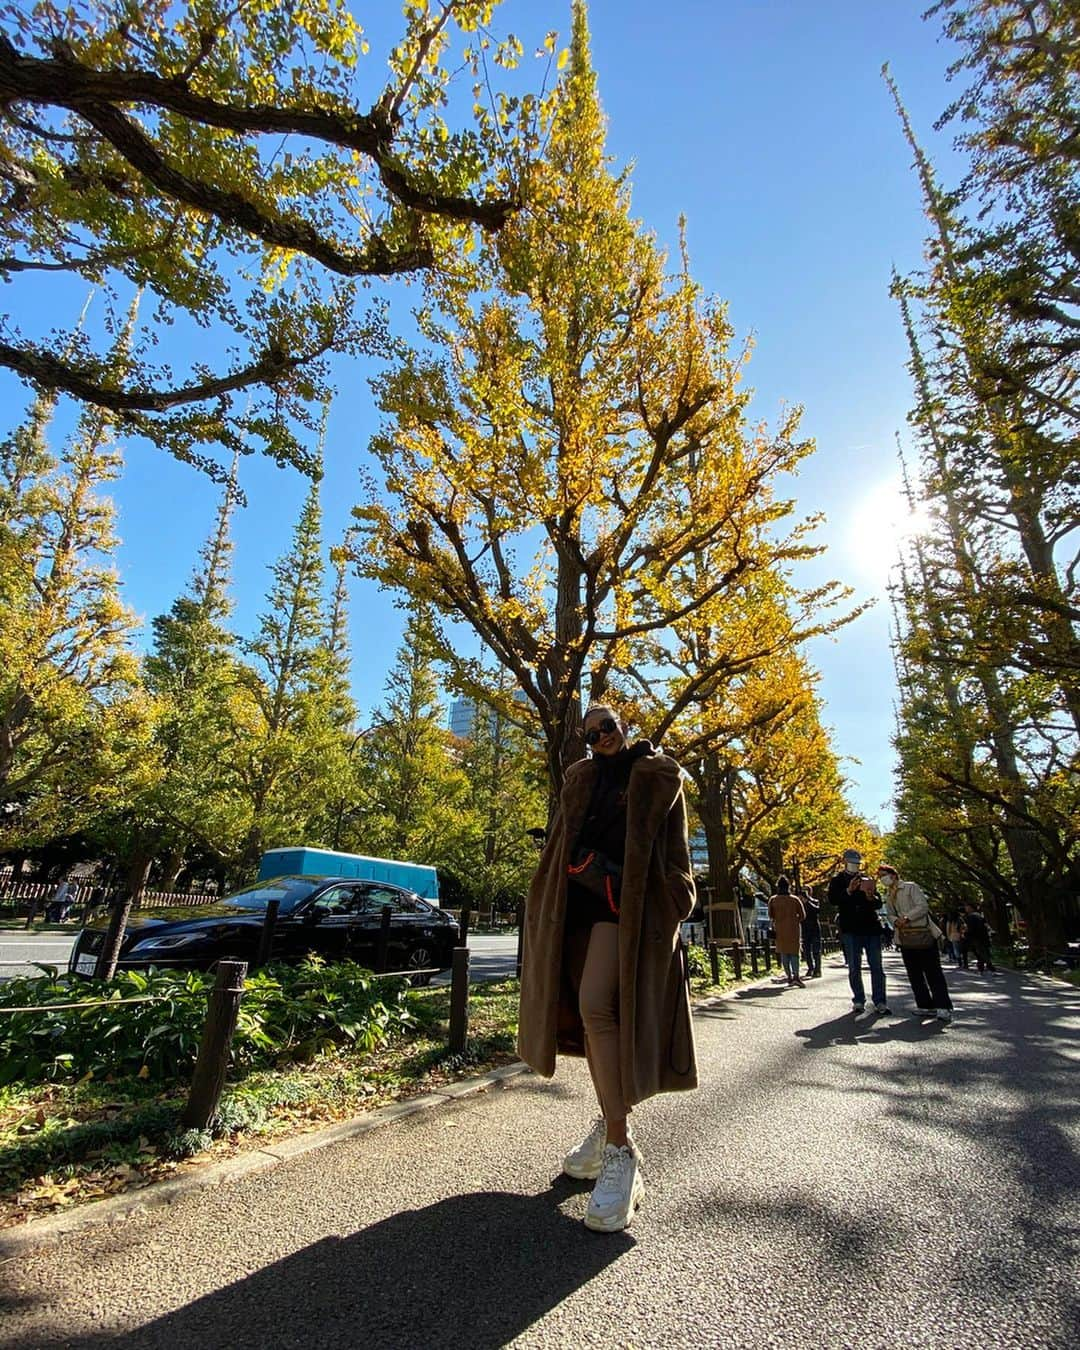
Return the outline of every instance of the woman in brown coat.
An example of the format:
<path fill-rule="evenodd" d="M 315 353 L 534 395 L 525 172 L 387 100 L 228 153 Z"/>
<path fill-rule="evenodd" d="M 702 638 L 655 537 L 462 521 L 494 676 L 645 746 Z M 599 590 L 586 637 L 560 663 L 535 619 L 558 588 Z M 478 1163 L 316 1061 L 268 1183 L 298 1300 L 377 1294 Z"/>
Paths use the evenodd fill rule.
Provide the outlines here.
<path fill-rule="evenodd" d="M 692 911 L 694 900 L 681 769 L 646 740 L 628 745 L 625 725 L 609 706 L 591 706 L 584 719 L 585 739 L 594 755 L 570 766 L 558 810 L 527 899 L 518 1043 L 520 1056 L 541 1075 L 552 1076 L 558 1052 L 586 1056 L 602 1113 L 590 1134 L 563 1161 L 569 1175 L 597 1179 L 585 1221 L 590 1228 L 612 1232 L 627 1226 L 643 1194 L 639 1154 L 626 1126 L 630 1107 L 659 1092 L 695 1088 L 697 1077 L 684 955 L 679 940 L 679 925 Z"/>
<path fill-rule="evenodd" d="M 774 937 L 776 952 L 780 956 L 789 986 L 806 987 L 801 977 L 799 963 L 801 924 L 806 912 L 802 901 L 790 892 L 790 884 L 787 876 L 781 876 L 776 883 L 776 892 L 769 900 L 769 915 L 774 927 Z"/>

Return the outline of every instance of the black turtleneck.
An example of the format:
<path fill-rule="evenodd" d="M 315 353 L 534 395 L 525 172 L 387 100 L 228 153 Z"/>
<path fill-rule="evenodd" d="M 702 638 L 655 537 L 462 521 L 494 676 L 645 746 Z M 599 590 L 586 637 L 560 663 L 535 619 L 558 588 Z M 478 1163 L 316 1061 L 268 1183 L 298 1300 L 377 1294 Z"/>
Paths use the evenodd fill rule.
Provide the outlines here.
<path fill-rule="evenodd" d="M 581 845 L 598 849 L 609 858 L 621 864 L 624 858 L 626 835 L 628 786 L 633 765 L 640 757 L 654 754 L 652 744 L 644 740 L 622 749 L 612 756 L 596 755 L 596 780 L 579 838 Z"/>
<path fill-rule="evenodd" d="M 657 753 L 649 741 L 642 740 L 610 756 L 595 755 L 596 779 L 577 842 L 582 846 L 598 850 L 611 860 L 620 864 L 624 861 L 627 821 L 627 795 L 633 765 L 640 758 Z M 571 878 L 568 885 L 567 929 L 590 928 L 594 922 L 618 922 L 618 916 L 602 898 L 579 885 Z"/>

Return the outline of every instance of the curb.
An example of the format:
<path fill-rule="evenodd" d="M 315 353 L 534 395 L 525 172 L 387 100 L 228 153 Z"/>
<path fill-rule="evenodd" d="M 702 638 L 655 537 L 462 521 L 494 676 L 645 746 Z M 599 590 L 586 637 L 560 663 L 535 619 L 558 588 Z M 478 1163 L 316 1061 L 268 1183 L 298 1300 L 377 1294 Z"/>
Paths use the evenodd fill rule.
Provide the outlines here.
<path fill-rule="evenodd" d="M 42 1218 L 29 1221 L 22 1226 L 0 1230 L 0 1264 L 76 1231 L 118 1223 L 151 1209 L 170 1205 L 191 1193 L 238 1177 L 274 1169 L 284 1162 L 395 1123 L 406 1118 L 488 1090 L 532 1071 L 520 1060 L 473 1078 L 456 1081 L 422 1096 L 389 1104 L 354 1119 L 246 1152 L 181 1176 Z"/>

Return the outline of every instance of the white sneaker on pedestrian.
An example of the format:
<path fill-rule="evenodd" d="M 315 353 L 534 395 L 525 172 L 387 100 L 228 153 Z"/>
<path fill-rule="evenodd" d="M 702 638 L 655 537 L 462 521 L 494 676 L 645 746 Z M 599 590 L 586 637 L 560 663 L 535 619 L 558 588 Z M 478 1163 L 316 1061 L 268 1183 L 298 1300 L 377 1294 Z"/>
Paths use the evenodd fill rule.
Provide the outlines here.
<path fill-rule="evenodd" d="M 609 1144 L 604 1147 L 602 1166 L 588 1206 L 584 1222 L 591 1230 L 609 1232 L 620 1231 L 629 1225 L 644 1194 L 644 1183 L 641 1175 L 640 1158 L 631 1144 L 621 1147 Z"/>
<path fill-rule="evenodd" d="M 564 1173 L 577 1179 L 594 1179 L 600 1175 L 606 1141 L 606 1124 L 602 1115 L 596 1121 L 587 1136 L 572 1150 L 564 1157 L 563 1168 Z"/>
<path fill-rule="evenodd" d="M 861 1015 L 865 1010 L 865 1004 L 861 1003 L 854 1003 L 852 1011 L 856 1016 Z"/>
<path fill-rule="evenodd" d="M 936 1019 L 945 1024 L 951 1023 L 952 1019 L 952 1011 L 948 1009 L 938 1009 L 936 1012 Z"/>

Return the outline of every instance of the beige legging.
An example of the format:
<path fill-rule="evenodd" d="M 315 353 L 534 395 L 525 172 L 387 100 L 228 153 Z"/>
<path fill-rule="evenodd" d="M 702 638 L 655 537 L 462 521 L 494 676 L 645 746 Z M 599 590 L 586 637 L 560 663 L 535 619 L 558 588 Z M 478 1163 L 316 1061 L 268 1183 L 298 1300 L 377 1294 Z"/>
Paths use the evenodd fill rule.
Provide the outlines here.
<path fill-rule="evenodd" d="M 618 924 L 600 922 L 593 925 L 589 938 L 579 988 L 579 1008 L 584 1026 L 586 1056 L 603 1115 L 607 1121 L 623 1120 L 628 1112 L 623 1096 L 619 1039 L 619 977 Z"/>

